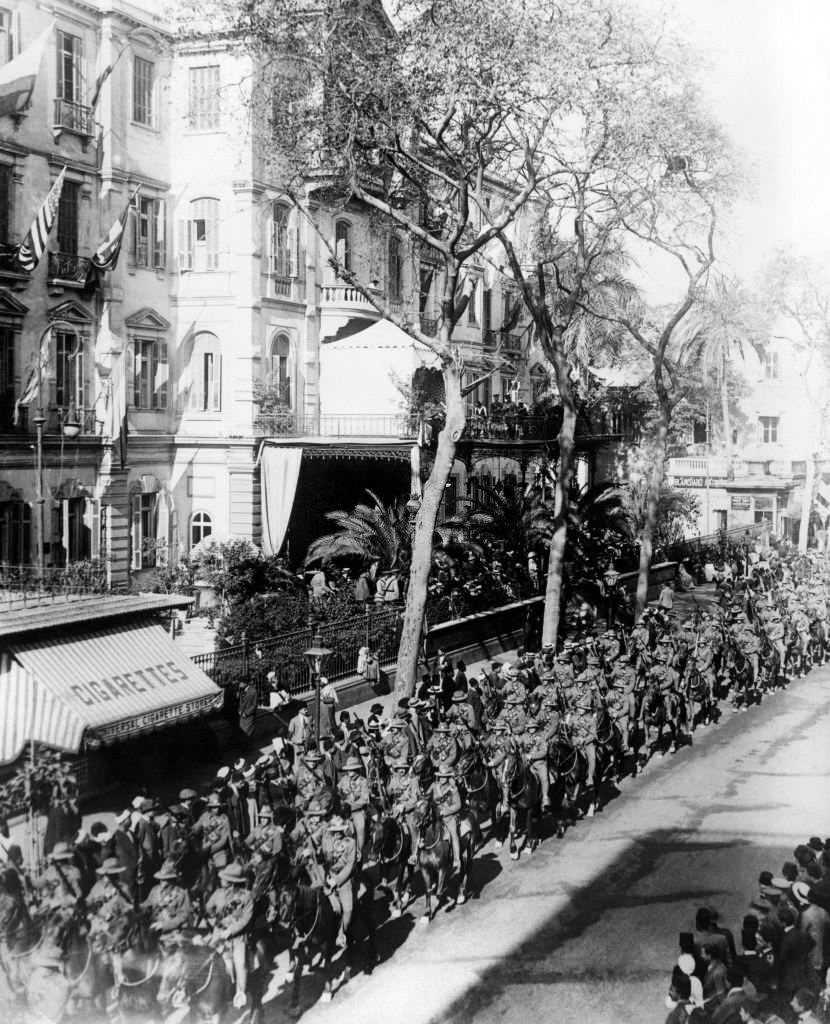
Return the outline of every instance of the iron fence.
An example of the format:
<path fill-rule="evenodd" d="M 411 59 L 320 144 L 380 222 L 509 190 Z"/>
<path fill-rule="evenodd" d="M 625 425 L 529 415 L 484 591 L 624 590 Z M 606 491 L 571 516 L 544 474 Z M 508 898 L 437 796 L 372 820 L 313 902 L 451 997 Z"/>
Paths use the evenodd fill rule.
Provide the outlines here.
<path fill-rule="evenodd" d="M 192 661 L 221 687 L 236 687 L 244 680 L 252 679 L 257 685 L 260 704 L 266 705 L 273 684 L 268 678 L 269 672 L 274 672 L 273 685 L 294 697 L 311 692 L 313 681 L 303 653 L 313 644 L 318 631 L 323 645 L 331 649 L 332 653 L 324 667 L 324 675 L 330 682 L 356 674 L 359 648 L 366 645 L 376 654 L 381 664 L 390 663 L 397 652 L 400 616 L 397 608 L 369 608 L 364 615 L 323 623 L 318 627 L 308 627 L 257 641 L 246 641 L 193 657 Z"/>
<path fill-rule="evenodd" d="M 37 566 L 0 563 L 0 603 L 10 610 L 17 607 L 33 606 L 61 600 L 70 600 L 75 597 L 108 592 L 109 587 L 105 565 L 96 561 L 84 561 L 61 567 L 45 567 L 41 570 Z"/>

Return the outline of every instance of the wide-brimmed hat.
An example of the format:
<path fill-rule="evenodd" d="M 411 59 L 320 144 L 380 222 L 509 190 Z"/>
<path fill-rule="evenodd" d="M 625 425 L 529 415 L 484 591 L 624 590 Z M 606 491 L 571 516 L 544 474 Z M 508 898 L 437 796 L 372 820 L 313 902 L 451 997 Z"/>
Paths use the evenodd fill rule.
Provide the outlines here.
<path fill-rule="evenodd" d="M 254 765 L 250 765 L 242 771 L 242 777 L 247 781 L 253 779 L 256 773 L 256 769 Z"/>
<path fill-rule="evenodd" d="M 254 764 L 258 767 L 265 767 L 273 763 L 273 755 L 266 753 L 259 756 Z"/>
<path fill-rule="evenodd" d="M 361 771 L 364 767 L 363 763 L 357 756 L 349 756 L 342 766 L 341 771 L 345 772 L 348 771 Z"/>
<path fill-rule="evenodd" d="M 400 758 L 393 762 L 390 767 L 397 770 L 405 770 L 409 768 L 409 762 L 407 758 Z"/>
<path fill-rule="evenodd" d="M 182 804 L 177 803 L 170 805 L 168 809 L 169 813 L 175 817 L 186 817 L 188 813 L 187 809 Z"/>
<path fill-rule="evenodd" d="M 323 816 L 327 813 L 327 809 L 318 798 L 312 798 L 305 812 L 306 816 Z"/>
<path fill-rule="evenodd" d="M 212 792 L 209 796 L 207 800 L 207 807 L 212 808 L 221 806 L 221 800 L 218 793 Z"/>
<path fill-rule="evenodd" d="M 452 693 L 451 701 L 457 703 L 465 702 L 467 699 L 467 694 L 461 690 L 457 690 Z"/>
<path fill-rule="evenodd" d="M 226 780 L 229 776 L 231 772 L 230 766 L 222 766 L 217 770 L 216 774 L 216 778 L 222 781 Z"/>
<path fill-rule="evenodd" d="M 519 705 L 524 703 L 524 698 L 515 693 L 510 693 L 512 694 L 508 695 L 505 701 L 506 704 L 514 704 Z"/>
<path fill-rule="evenodd" d="M 307 763 L 318 763 L 323 760 L 323 756 L 317 749 L 311 749 L 303 755 L 303 761 Z"/>
<path fill-rule="evenodd" d="M 440 722 L 435 728 L 433 732 L 448 733 L 451 731 L 448 723 L 444 722 Z"/>
<path fill-rule="evenodd" d="M 407 723 L 405 720 L 395 717 L 397 718 L 393 718 L 389 724 L 389 729 L 398 730 L 406 729 Z"/>
<path fill-rule="evenodd" d="M 238 884 L 245 883 L 247 879 L 242 865 L 235 861 L 233 861 L 224 868 L 219 871 L 219 877 L 223 880 Z"/>
<path fill-rule="evenodd" d="M 807 882 L 797 881 L 791 885 L 791 894 L 793 898 L 799 905 L 804 906 L 808 905 L 811 901 L 810 896 L 810 887 Z"/>
<path fill-rule="evenodd" d="M 109 857 L 104 860 L 100 867 L 96 868 L 96 873 L 103 875 L 113 875 L 122 873 L 125 869 L 116 857 Z"/>
<path fill-rule="evenodd" d="M 154 873 L 154 877 L 158 880 L 176 880 L 179 876 L 179 872 L 176 863 L 171 859 L 166 859 L 158 871 Z"/>
<path fill-rule="evenodd" d="M 234 771 L 242 772 L 246 766 L 246 760 L 244 757 L 240 757 L 234 762 L 233 767 Z"/>
<path fill-rule="evenodd" d="M 190 788 L 185 788 L 180 791 L 177 798 L 181 801 L 196 799 L 198 796 L 197 792 Z"/>
<path fill-rule="evenodd" d="M 348 830 L 348 824 L 340 815 L 334 815 L 327 825 L 328 832 L 344 832 Z"/>
<path fill-rule="evenodd" d="M 64 842 L 58 842 L 55 845 L 49 855 L 48 854 L 50 860 L 58 861 L 71 860 L 74 855 L 74 851 L 68 843 Z"/>
<path fill-rule="evenodd" d="M 453 768 L 448 766 L 441 766 L 436 769 L 435 774 L 438 777 L 453 777 L 455 773 Z"/>
<path fill-rule="evenodd" d="M 258 812 L 258 818 L 269 818 L 273 819 L 273 812 L 270 806 L 265 805 Z"/>

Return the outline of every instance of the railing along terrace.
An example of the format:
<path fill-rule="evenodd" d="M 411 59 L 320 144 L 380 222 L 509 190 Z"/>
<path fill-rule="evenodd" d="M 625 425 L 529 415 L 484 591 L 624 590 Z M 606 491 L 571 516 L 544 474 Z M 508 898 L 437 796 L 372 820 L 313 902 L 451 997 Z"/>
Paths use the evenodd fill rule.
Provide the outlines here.
<path fill-rule="evenodd" d="M 240 643 L 193 657 L 194 662 L 221 687 L 238 687 L 243 680 L 253 679 L 257 686 L 260 705 L 267 705 L 272 686 L 267 674 L 274 672 L 273 686 L 296 696 L 310 691 L 313 683 L 304 655 L 318 632 L 324 645 L 333 651 L 323 671 L 328 680 L 342 679 L 356 673 L 359 648 L 365 645 L 375 652 L 381 664 L 393 660 L 397 649 L 399 616 L 396 608 L 374 608 L 368 605 L 366 614 L 321 624 L 319 628 L 308 627 L 256 642 L 244 640 Z"/>
<path fill-rule="evenodd" d="M 329 437 L 367 436 L 384 437 L 410 437 L 413 433 L 408 414 L 322 414 L 319 418 L 319 435 Z"/>
<path fill-rule="evenodd" d="M 345 285 L 322 285 L 322 304 L 327 305 L 358 305 L 370 308 L 374 308 L 357 287 Z"/>
<path fill-rule="evenodd" d="M 104 593 L 108 590 L 106 567 L 85 562 L 79 562 L 60 567 L 49 566 L 42 568 L 27 564 L 0 563 L 0 602 L 8 608 L 32 606 L 62 600 L 69 600 L 84 595 Z"/>
<path fill-rule="evenodd" d="M 48 252 L 48 278 L 53 281 L 62 281 L 81 286 L 86 285 L 91 265 L 91 259 L 73 254 Z"/>

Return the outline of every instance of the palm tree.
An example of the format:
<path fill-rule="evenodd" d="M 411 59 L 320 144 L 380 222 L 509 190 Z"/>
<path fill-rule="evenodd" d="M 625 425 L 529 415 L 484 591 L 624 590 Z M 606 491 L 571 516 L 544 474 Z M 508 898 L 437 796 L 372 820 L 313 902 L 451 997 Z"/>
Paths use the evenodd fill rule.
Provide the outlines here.
<path fill-rule="evenodd" d="M 405 503 L 400 502 L 386 507 L 376 495 L 367 488 L 366 492 L 375 505 L 359 504 L 351 511 L 337 510 L 326 513 L 325 518 L 336 525 L 337 531 L 320 537 L 311 543 L 306 554 L 305 565 L 358 556 L 365 561 L 377 561 L 381 572 L 399 570 L 408 559 L 411 548 L 410 526 Z"/>

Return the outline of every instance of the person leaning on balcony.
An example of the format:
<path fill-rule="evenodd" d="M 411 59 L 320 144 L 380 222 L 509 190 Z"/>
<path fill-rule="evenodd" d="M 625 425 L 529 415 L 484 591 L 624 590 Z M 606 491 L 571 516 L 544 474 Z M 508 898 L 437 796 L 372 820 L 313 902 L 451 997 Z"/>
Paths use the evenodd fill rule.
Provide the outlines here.
<path fill-rule="evenodd" d="M 487 426 L 488 414 L 486 406 L 481 401 L 476 404 L 474 409 L 473 420 L 473 424 L 474 436 L 481 437 L 487 436 Z"/>

